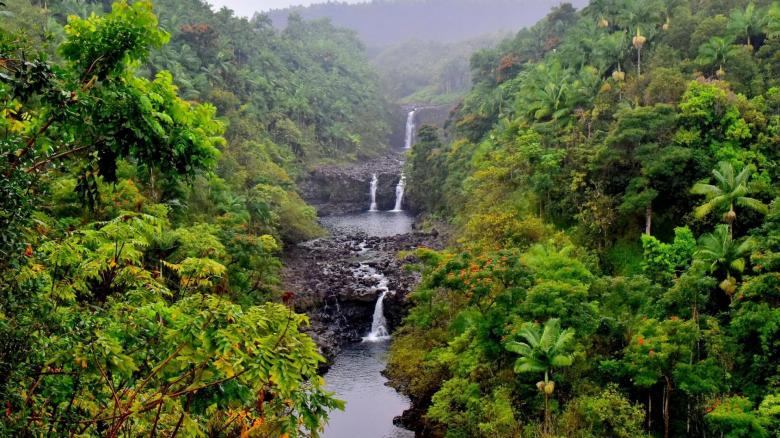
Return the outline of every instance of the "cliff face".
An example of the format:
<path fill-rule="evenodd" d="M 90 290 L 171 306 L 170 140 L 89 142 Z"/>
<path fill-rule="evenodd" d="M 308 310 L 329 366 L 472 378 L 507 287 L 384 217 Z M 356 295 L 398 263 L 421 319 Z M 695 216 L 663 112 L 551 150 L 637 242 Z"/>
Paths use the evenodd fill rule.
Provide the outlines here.
<path fill-rule="evenodd" d="M 380 210 L 392 210 L 395 203 L 396 189 L 402 169 L 403 163 L 401 154 L 387 157 L 349 166 L 323 166 L 313 169 L 299 186 L 303 198 L 317 209 L 320 216 L 326 216 L 349 213 L 355 213 L 368 210 L 370 205 L 370 183 L 374 174 L 378 175 L 377 202 Z"/>

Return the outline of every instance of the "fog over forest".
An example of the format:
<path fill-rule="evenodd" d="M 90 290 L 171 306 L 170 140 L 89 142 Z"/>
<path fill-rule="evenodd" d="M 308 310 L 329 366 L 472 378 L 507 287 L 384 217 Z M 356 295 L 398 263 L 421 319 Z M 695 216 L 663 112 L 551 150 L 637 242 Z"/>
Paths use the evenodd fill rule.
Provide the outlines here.
<path fill-rule="evenodd" d="M 296 12 L 306 19 L 330 18 L 334 24 L 357 31 L 362 41 L 369 46 L 383 46 L 412 39 L 442 42 L 455 42 L 501 31 L 511 31 L 531 25 L 548 13 L 551 7 L 560 4 L 559 0 L 377 0 L 353 5 L 342 2 L 316 4 L 306 7 L 295 7 L 269 11 L 269 15 L 276 26 L 284 27 L 289 13 Z M 576 0 L 572 3 L 578 7 L 585 6 L 587 0 Z"/>

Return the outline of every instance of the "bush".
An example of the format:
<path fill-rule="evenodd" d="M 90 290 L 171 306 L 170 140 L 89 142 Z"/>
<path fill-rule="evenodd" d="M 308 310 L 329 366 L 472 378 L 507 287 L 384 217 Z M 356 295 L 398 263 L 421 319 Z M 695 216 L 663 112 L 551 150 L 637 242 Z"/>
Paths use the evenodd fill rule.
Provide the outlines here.
<path fill-rule="evenodd" d="M 630 438 L 646 436 L 642 426 L 645 418 L 643 408 L 633 404 L 611 384 L 601 392 L 592 396 L 584 396 L 570 402 L 561 419 L 561 428 L 565 436 L 582 438 L 601 437 L 607 437 Z"/>

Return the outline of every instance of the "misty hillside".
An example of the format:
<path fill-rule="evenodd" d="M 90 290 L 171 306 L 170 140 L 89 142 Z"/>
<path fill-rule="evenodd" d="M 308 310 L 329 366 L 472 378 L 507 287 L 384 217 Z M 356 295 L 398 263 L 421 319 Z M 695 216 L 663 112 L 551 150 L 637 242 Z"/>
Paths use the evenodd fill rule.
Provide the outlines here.
<path fill-rule="evenodd" d="M 557 0 L 376 0 L 366 4 L 329 3 L 271 11 L 267 13 L 277 27 L 285 27 L 289 13 L 299 13 L 304 19 L 330 18 L 334 24 L 356 30 L 368 47 L 383 46 L 411 39 L 454 42 L 502 30 L 516 30 L 533 24 L 561 2 Z M 580 8 L 586 4 L 588 0 L 573 0 L 573 5 Z"/>

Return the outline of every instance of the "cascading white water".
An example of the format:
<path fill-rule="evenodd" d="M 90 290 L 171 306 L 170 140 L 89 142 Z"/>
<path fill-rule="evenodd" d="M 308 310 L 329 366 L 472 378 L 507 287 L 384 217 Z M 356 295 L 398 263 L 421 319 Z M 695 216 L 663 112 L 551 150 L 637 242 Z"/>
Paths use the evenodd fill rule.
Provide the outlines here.
<path fill-rule="evenodd" d="M 375 279 L 379 282 L 373 289 L 374 291 L 381 292 L 376 302 L 372 320 L 371 332 L 362 340 L 365 342 L 378 342 L 386 340 L 390 338 L 386 320 L 384 313 L 384 300 L 389 292 L 388 279 L 374 268 L 366 264 L 362 264 L 354 271 L 356 276 Z M 365 252 L 365 247 L 361 245 L 361 252 Z"/>
<path fill-rule="evenodd" d="M 406 182 L 404 173 L 402 174 L 398 184 L 396 188 L 396 198 L 395 207 L 391 212 L 402 212 L 404 195 Z"/>
<path fill-rule="evenodd" d="M 378 212 L 378 206 L 376 200 L 376 195 L 378 184 L 378 178 L 377 174 L 373 174 L 372 179 L 370 185 L 370 196 L 371 202 L 369 212 Z"/>
<path fill-rule="evenodd" d="M 386 289 L 379 297 L 376 303 L 373 315 L 371 331 L 363 340 L 369 342 L 376 342 L 389 339 L 389 334 L 386 325 L 386 319 L 384 315 L 383 304 L 385 298 L 388 292 Z"/>
<path fill-rule="evenodd" d="M 416 108 L 408 113 L 406 125 L 405 139 L 405 143 L 404 148 L 408 150 L 412 147 L 413 139 L 414 141 L 415 122 L 415 118 L 417 110 Z"/>

